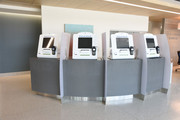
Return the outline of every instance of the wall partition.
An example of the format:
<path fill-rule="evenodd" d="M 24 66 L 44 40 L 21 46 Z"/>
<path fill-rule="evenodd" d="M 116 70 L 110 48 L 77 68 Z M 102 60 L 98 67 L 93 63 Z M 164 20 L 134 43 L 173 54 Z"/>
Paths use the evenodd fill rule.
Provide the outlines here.
<path fill-rule="evenodd" d="M 28 15 L 14 14 L 0 13 L 0 73 L 15 72 L 24 71 L 28 71 L 29 69 L 29 58 L 37 55 L 37 51 L 39 36 L 41 33 L 41 17 L 39 16 Z"/>

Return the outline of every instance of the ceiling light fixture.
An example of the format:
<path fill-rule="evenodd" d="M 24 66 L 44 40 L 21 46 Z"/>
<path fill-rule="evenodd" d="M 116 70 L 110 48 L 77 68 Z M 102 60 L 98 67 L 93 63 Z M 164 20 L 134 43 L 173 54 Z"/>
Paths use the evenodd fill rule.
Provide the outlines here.
<path fill-rule="evenodd" d="M 156 8 L 144 6 L 130 3 L 123 2 L 114 0 L 104 0 L 104 1 L 116 3 L 130 6 L 142 8 L 152 10 L 164 12 L 169 13 L 180 15 L 180 13 L 178 12 L 170 11 Z"/>
<path fill-rule="evenodd" d="M 34 8 L 26 7 L 16 6 L 8 5 L 0 4 L 0 8 L 5 9 L 18 10 L 27 11 L 36 12 L 40 12 L 40 8 Z"/>
<path fill-rule="evenodd" d="M 0 4 L 0 14 L 3 14 L 16 15 L 31 16 L 41 17 L 41 9 L 39 8 L 28 7 L 16 6 L 10 5 Z"/>
<path fill-rule="evenodd" d="M 27 14 L 19 13 L 7 12 L 0 12 L 0 16 L 1 14 L 8 15 L 16 15 L 23 16 L 36 17 L 41 17 L 41 15 L 37 15 Z"/>

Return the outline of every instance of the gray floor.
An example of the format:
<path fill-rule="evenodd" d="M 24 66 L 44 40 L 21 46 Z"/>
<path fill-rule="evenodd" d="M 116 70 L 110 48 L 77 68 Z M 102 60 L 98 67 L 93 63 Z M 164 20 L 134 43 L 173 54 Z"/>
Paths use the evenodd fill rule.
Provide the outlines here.
<path fill-rule="evenodd" d="M 7 77 L 0 77 L 0 120 L 180 120 L 180 72 L 176 72 L 178 73 L 173 73 L 173 79 L 172 84 L 170 90 L 167 95 L 162 93 L 156 93 L 147 97 L 147 98 L 144 102 L 135 98 L 131 101 L 124 101 L 115 105 L 109 105 L 105 106 L 100 102 L 74 102 L 62 104 L 57 100 L 52 98 L 45 97 L 33 94 L 30 87 L 30 75 L 19 75 Z"/>

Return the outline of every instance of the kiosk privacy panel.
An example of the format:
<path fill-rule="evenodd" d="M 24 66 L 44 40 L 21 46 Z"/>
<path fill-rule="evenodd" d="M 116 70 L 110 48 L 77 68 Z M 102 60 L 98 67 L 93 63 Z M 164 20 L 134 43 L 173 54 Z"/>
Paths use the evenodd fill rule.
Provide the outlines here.
<path fill-rule="evenodd" d="M 165 57 L 165 61 L 164 72 L 164 77 L 163 77 L 164 79 L 163 84 L 163 88 L 168 89 L 169 89 L 172 78 L 173 63 L 171 63 L 170 51 L 169 47 L 168 40 L 167 36 L 164 34 L 161 34 L 157 35 L 158 42 L 161 49 L 161 56 L 164 57 Z"/>
<path fill-rule="evenodd" d="M 80 32 L 82 33 L 74 34 L 73 37 L 73 57 L 71 58 L 76 59 L 97 59 L 97 41 L 95 35 L 89 32 Z"/>
<path fill-rule="evenodd" d="M 116 34 L 112 34 L 111 37 L 111 41 L 112 47 L 110 53 L 110 58 L 113 59 L 130 59 L 128 58 L 133 59 L 135 57 L 134 52 L 134 46 L 133 39 L 132 35 L 131 35 L 127 33 L 114 33 Z"/>

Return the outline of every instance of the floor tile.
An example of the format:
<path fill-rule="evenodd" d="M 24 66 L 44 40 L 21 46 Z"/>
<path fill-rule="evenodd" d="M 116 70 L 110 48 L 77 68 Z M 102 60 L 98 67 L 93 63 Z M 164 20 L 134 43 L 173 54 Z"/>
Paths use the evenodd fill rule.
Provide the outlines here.
<path fill-rule="evenodd" d="M 72 102 L 61 104 L 59 100 L 55 99 L 34 94 L 31 90 L 31 83 L 29 74 L 24 75 L 20 75 L 5 77 L 0 77 L 0 120 L 180 120 L 180 72 L 173 72 L 173 77 L 172 84 L 167 94 L 162 93 L 158 92 L 147 96 L 145 102 L 135 98 L 133 100 L 121 101 L 120 103 L 112 105 L 105 105 L 100 102 Z"/>

